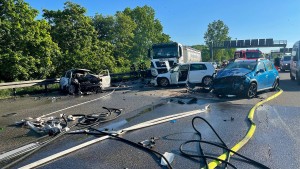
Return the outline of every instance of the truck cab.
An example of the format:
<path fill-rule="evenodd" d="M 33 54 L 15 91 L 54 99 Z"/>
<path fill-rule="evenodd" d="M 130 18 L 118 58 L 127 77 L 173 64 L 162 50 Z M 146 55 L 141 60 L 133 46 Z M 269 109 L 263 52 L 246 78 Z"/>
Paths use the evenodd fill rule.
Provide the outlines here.
<path fill-rule="evenodd" d="M 148 51 L 148 57 L 151 58 L 151 72 L 152 76 L 156 77 L 157 75 L 168 72 L 173 66 L 179 63 L 197 62 L 201 61 L 201 51 L 185 46 L 184 46 L 179 43 L 175 42 L 171 42 L 169 43 L 165 43 L 153 44 L 151 48 Z"/>
<path fill-rule="evenodd" d="M 155 60 L 151 60 L 151 65 L 150 67 L 151 71 L 151 75 L 155 77 L 159 74 L 167 73 L 170 69 L 171 67 L 169 63 L 169 61 L 165 60 L 158 60 L 160 61 Z"/>
<path fill-rule="evenodd" d="M 261 51 L 257 49 L 258 50 L 247 50 L 249 49 L 245 50 L 236 51 L 234 55 L 234 59 L 253 59 L 255 60 L 259 58 L 263 58 L 262 53 Z"/>

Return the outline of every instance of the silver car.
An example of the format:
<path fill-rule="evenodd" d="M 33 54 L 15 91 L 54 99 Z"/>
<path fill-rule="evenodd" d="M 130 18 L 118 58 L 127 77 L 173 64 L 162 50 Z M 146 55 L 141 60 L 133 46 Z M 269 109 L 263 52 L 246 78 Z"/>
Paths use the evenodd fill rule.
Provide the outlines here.
<path fill-rule="evenodd" d="M 291 56 L 289 55 L 285 55 L 284 57 L 283 55 L 280 61 L 280 69 L 281 71 L 290 70 L 290 66 Z"/>

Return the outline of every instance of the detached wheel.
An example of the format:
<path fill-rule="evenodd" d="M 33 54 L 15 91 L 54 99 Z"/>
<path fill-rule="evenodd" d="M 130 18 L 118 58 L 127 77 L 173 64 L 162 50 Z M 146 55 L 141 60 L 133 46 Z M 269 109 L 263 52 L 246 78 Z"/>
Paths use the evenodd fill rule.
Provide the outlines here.
<path fill-rule="evenodd" d="M 162 78 L 158 79 L 158 85 L 164 87 L 168 86 L 169 84 L 169 80 L 166 78 Z"/>
<path fill-rule="evenodd" d="M 75 85 L 70 85 L 68 88 L 68 90 L 69 94 L 74 95 L 76 91 L 76 89 Z"/>
<path fill-rule="evenodd" d="M 257 87 L 256 83 L 251 83 L 249 87 L 247 92 L 247 96 L 248 98 L 252 98 L 256 96 L 257 92 Z"/>

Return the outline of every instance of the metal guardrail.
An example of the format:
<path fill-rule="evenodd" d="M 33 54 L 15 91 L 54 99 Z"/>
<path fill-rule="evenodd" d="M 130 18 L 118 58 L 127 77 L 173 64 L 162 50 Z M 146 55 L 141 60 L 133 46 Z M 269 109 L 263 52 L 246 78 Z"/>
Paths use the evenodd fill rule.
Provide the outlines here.
<path fill-rule="evenodd" d="M 55 83 L 59 83 L 60 78 L 56 78 L 52 79 L 48 79 L 38 80 L 26 81 L 12 82 L 4 83 L 0 83 L 0 90 L 5 89 L 13 89 L 26 87 L 35 86 L 45 86 L 45 90 L 47 90 L 47 85 L 53 84 Z M 130 72 L 128 73 L 120 73 L 110 74 L 111 77 L 116 78 L 123 78 L 125 76 L 130 76 L 133 74 Z"/>
<path fill-rule="evenodd" d="M 43 86 L 44 84 L 45 88 L 46 89 L 47 89 L 47 85 L 57 83 L 59 83 L 59 78 L 55 78 L 57 79 L 52 79 L 36 80 L 28 81 L 12 82 L 4 83 L 0 83 L 0 90 L 5 89 L 14 89 L 18 88 L 34 86 L 38 85 Z"/>

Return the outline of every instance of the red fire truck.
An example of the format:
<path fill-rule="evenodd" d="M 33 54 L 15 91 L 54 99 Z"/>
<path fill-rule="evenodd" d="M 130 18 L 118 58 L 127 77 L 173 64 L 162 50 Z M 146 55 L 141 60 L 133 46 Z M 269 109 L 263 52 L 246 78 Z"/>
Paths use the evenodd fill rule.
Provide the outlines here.
<path fill-rule="evenodd" d="M 239 50 L 241 51 L 236 51 L 234 55 L 234 59 L 242 58 L 247 59 L 254 59 L 263 58 L 262 52 L 259 50 Z"/>

